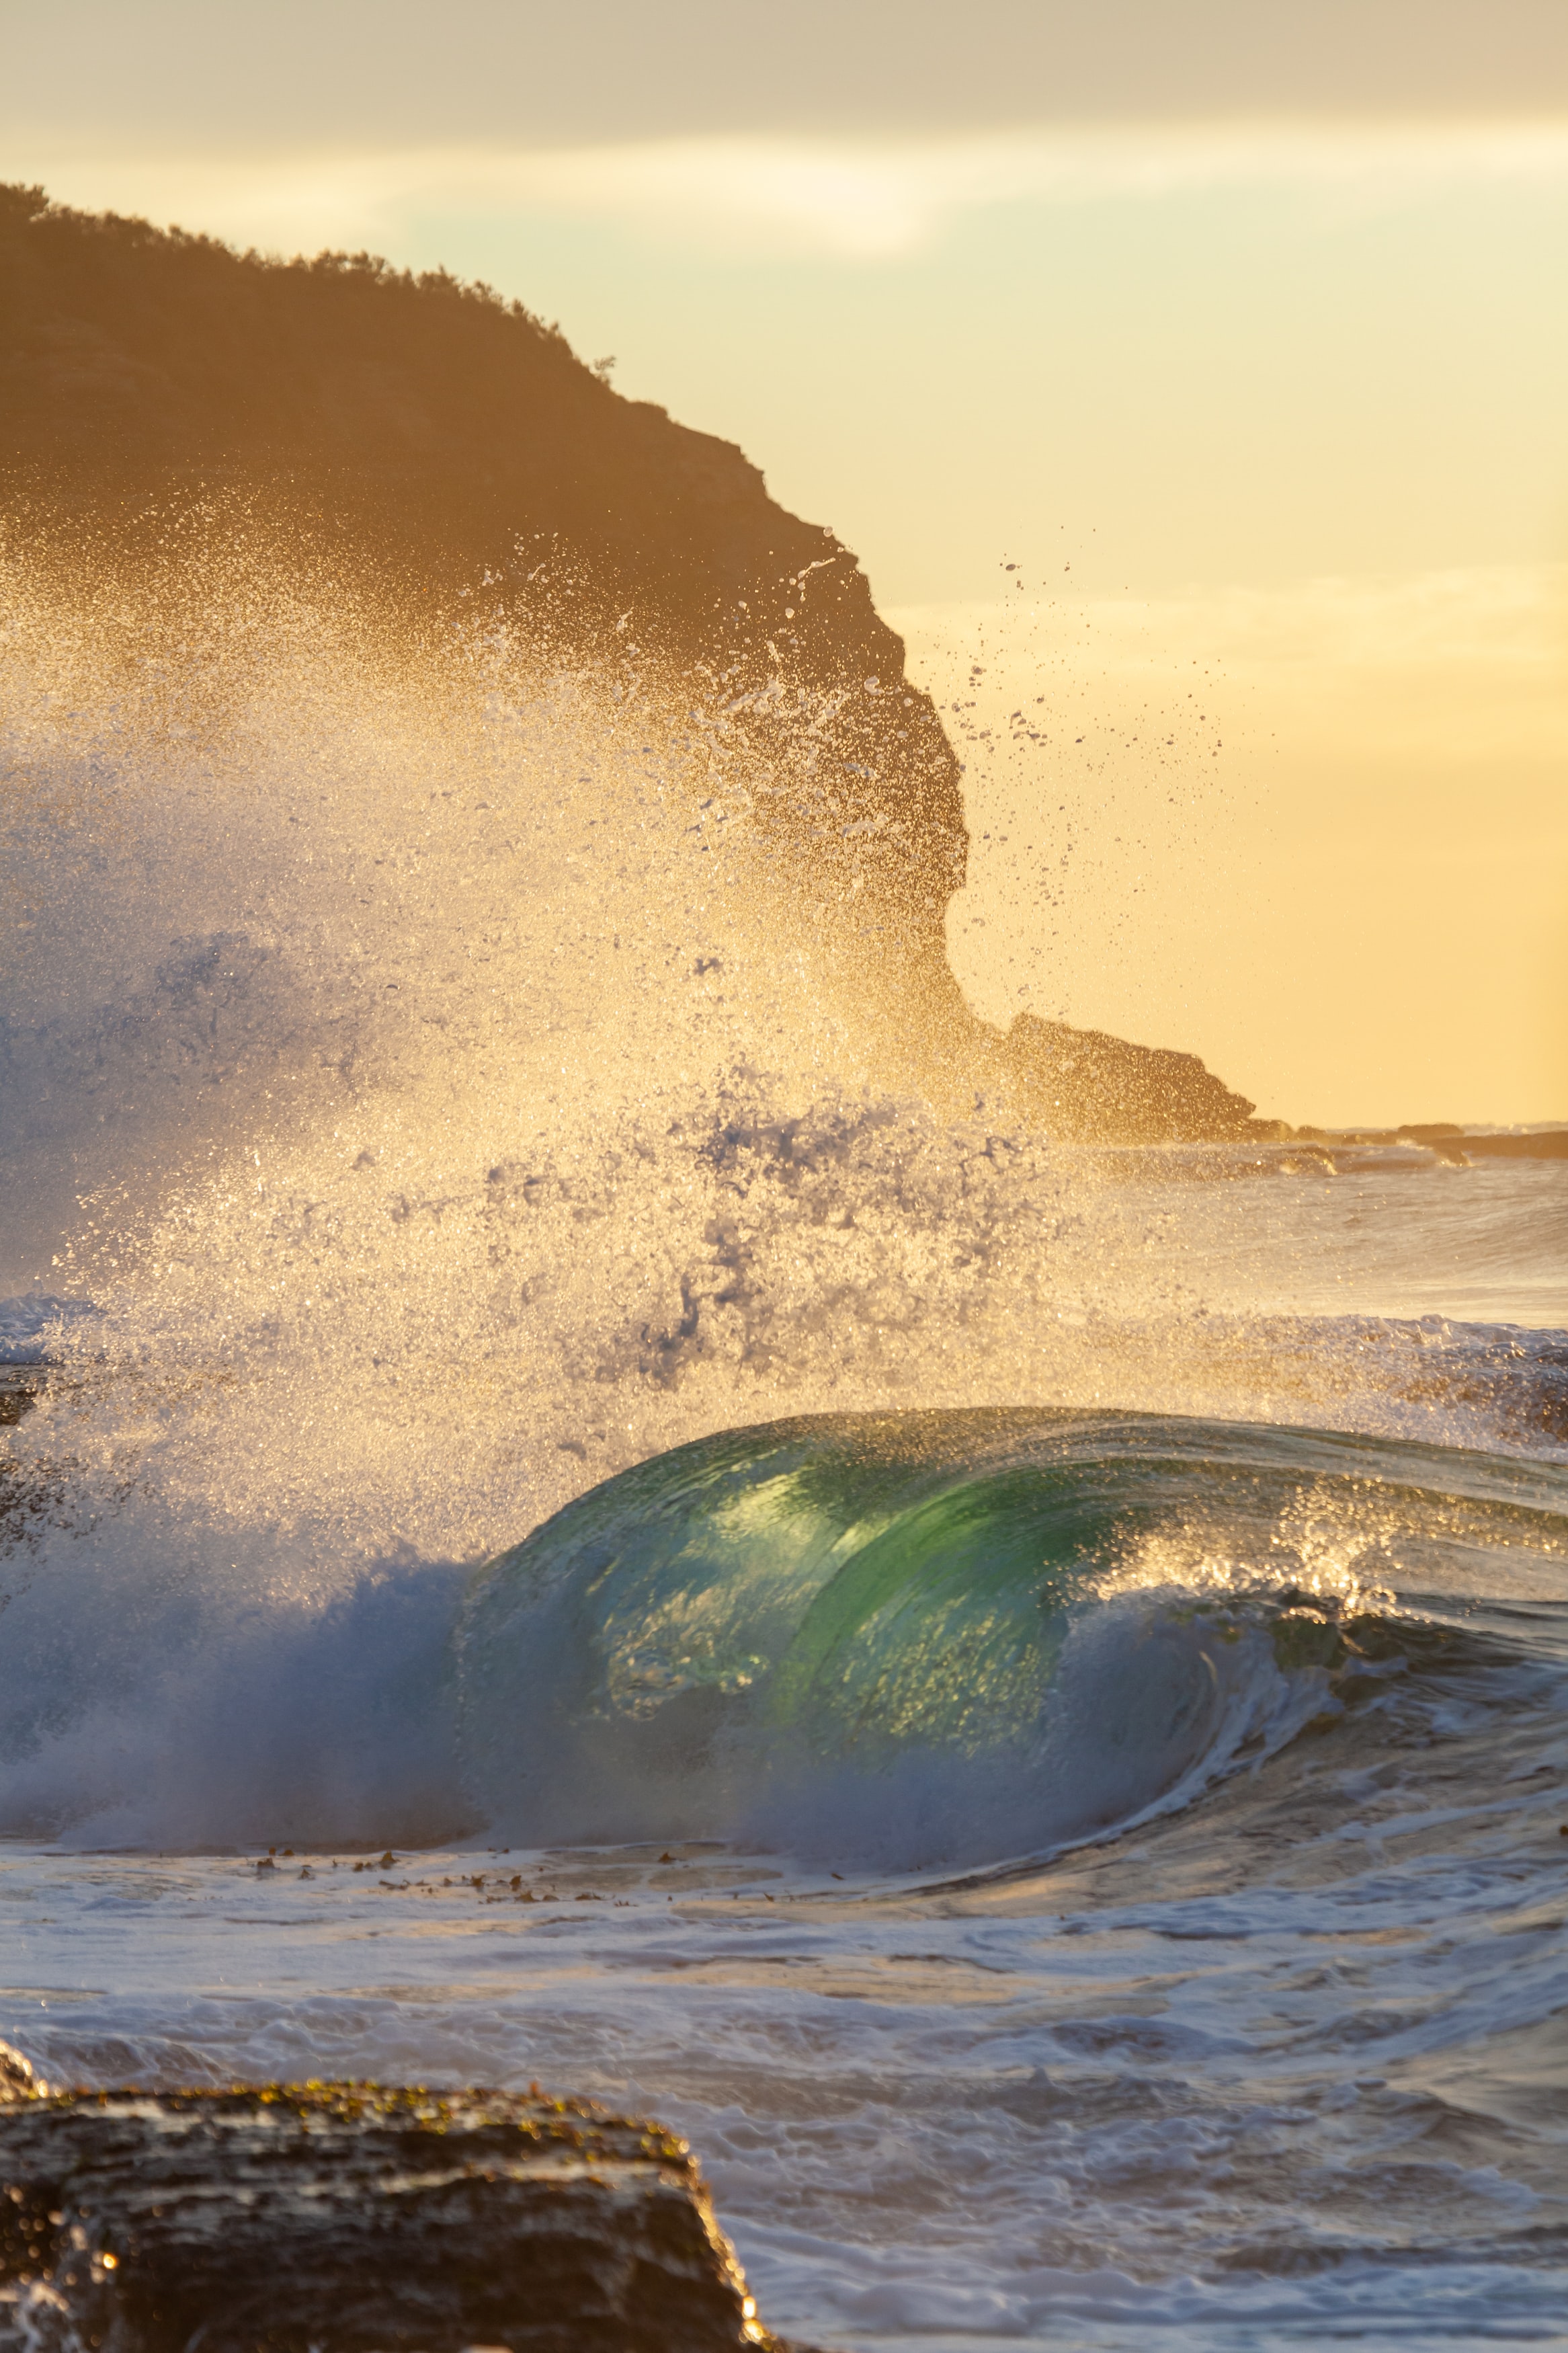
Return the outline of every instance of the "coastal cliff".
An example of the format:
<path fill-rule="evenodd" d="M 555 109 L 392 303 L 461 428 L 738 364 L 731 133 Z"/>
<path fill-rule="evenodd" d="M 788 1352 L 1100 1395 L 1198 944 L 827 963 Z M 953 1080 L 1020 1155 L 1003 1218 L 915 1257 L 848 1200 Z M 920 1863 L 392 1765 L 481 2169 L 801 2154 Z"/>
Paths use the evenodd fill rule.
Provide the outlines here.
<path fill-rule="evenodd" d="M 1226 1138 L 1276 1132 L 1195 1059 L 1022 1016 L 1004 1036 L 969 1011 L 946 963 L 943 913 L 964 877 L 967 845 L 958 764 L 930 700 L 905 681 L 903 644 L 876 613 L 866 575 L 840 541 L 779 507 L 741 449 L 621 396 L 550 326 L 519 304 L 437 271 L 412 277 L 364 253 L 273 261 L 195 235 L 51 206 L 40 188 L 0 187 L 0 501 L 13 533 L 52 535 L 88 526 L 132 573 L 164 539 L 171 502 L 218 500 L 368 558 L 388 599 L 423 625 L 475 586 L 500 611 L 525 607 L 546 577 L 555 628 L 594 647 L 626 630 L 695 697 L 721 695 L 731 720 L 773 748 L 807 709 L 816 743 L 830 742 L 831 783 L 797 823 L 800 864 L 830 891 L 837 878 L 889 920 L 863 984 L 890 1038 L 917 1039 L 939 1096 L 965 1110 L 977 1095 L 1071 1139 L 1127 1142 Z"/>

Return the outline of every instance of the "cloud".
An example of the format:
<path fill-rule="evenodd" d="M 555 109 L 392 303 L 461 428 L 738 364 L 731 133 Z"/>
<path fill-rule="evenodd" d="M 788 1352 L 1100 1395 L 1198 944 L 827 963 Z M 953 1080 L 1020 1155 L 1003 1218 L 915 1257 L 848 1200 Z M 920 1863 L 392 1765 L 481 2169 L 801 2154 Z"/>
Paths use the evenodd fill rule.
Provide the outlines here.
<path fill-rule="evenodd" d="M 1354 204 L 1395 202 L 1455 181 L 1568 183 L 1568 116 L 1529 122 L 1143 124 L 1089 131 L 1055 129 L 918 140 L 840 140 L 741 136 L 647 141 L 552 149 L 459 145 L 237 153 L 79 149 L 65 142 L 13 142 L 7 175 L 42 179 L 58 197 L 85 207 L 136 212 L 275 249 L 396 242 L 411 220 L 482 215 L 498 226 L 542 219 L 605 222 L 634 237 L 710 251 L 803 254 L 873 263 L 919 252 L 966 215 L 1000 206 L 1155 201 L 1205 188 L 1307 187 Z"/>
<path fill-rule="evenodd" d="M 1152 598 L 1034 592 L 1026 565 L 1019 573 L 1021 590 L 1009 602 L 967 600 L 888 609 L 892 627 L 924 642 L 967 646 L 983 632 L 1002 656 L 1048 641 L 1056 656 L 1099 670 L 1141 666 L 1151 659 L 1221 659 L 1228 664 L 1302 669 L 1472 665 L 1558 676 L 1568 685 L 1568 565 L 1468 565 L 1393 575 L 1323 576 L 1269 586 L 1202 586 L 1177 596 Z"/>
<path fill-rule="evenodd" d="M 1096 705 L 1181 693 L 1200 675 L 1232 745 L 1332 746 L 1332 758 L 1419 756 L 1437 771 L 1471 760 L 1539 777 L 1551 771 L 1553 811 L 1562 810 L 1561 776 L 1568 754 L 1568 565 L 1461 566 L 1395 576 L 1308 579 L 1272 586 L 1210 586 L 1163 598 L 1021 596 L 1014 604 L 956 603 L 889 609 L 885 617 L 906 641 L 912 674 L 940 696 L 976 660 L 984 665 L 985 694 L 1005 707 L 1041 691 L 1087 692 Z M 1560 813 L 1552 829 L 1559 844 L 1567 839 Z"/>
<path fill-rule="evenodd" d="M 1568 107 L 1568 15 L 1560 0 L 469 0 L 436 11 L 427 0 L 268 0 L 265 9 L 188 0 L 52 0 L 6 8 L 0 136 L 52 124 L 88 142 L 112 142 L 128 124 L 150 148 L 208 142 L 300 149 L 315 140 L 363 147 L 477 143 L 524 149 L 742 135 L 958 137 L 1022 126 L 1260 120 L 1526 118 Z"/>

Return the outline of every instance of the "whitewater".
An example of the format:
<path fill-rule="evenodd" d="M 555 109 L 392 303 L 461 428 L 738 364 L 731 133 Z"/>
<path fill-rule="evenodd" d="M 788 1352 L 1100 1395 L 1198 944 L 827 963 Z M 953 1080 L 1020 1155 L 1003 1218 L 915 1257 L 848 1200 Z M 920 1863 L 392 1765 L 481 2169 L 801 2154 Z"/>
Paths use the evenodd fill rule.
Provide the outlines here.
<path fill-rule="evenodd" d="M 876 996 L 898 909 L 811 853 L 836 821 L 831 710 L 718 677 L 675 680 L 627 642 L 595 660 L 489 608 L 410 648 L 379 626 L 370 587 L 207 554 L 172 602 L 16 562 L 7 577 L 0 1131 L 0 2030 L 53 2081 L 176 2084 L 340 2075 L 552 2087 L 660 2116 L 694 2142 L 769 2326 L 824 2348 L 1248 2348 L 1567 2343 L 1568 1162 L 1357 1145 L 1071 1147 L 933 1065 Z"/>

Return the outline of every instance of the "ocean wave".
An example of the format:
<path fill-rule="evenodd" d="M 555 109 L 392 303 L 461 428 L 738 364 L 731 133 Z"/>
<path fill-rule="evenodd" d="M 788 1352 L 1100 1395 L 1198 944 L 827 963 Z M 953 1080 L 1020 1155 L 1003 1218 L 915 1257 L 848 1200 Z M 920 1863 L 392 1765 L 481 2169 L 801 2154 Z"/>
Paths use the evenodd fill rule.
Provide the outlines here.
<path fill-rule="evenodd" d="M 9 857 L 30 911 L 12 946 L 0 1150 L 8 1189 L 0 1481 L 0 1822 L 159 1844 L 288 1834 L 421 1838 L 524 1818 L 539 1830 L 711 1821 L 729 1834 L 914 1863 L 1015 1854 L 1162 1803 L 1288 1731 L 1339 1665 L 1279 1656 L 1275 1624 L 1308 1625 L 1297 1539 L 1241 1511 L 1226 1450 L 1136 1477 L 1163 1498 L 1157 1571 L 1126 1432 L 1253 1425 L 1257 1479 L 1304 1493 L 1290 1445 L 1328 1447 L 1326 1525 L 1365 1527 L 1377 1440 L 1560 1459 L 1568 1362 L 1551 1225 L 1564 1208 L 1561 1162 L 1441 1169 L 1419 1148 L 1314 1150 L 1105 1153 L 1063 1145 L 936 1071 L 906 995 L 870 1006 L 866 975 L 914 951 L 845 868 L 813 889 L 778 863 L 777 809 L 830 819 L 831 746 L 810 711 L 766 744 L 738 723 L 721 680 L 701 697 L 476 630 L 400 667 L 353 617 L 257 583 L 185 638 L 131 615 L 82 629 L 43 597 L 8 649 Z M 860 1546 L 804 1606 L 687 1660 L 637 1617 L 598 1670 L 553 1546 L 735 1423 L 891 1415 L 951 1466 L 897 1540 Z M 1045 1475 L 992 1459 L 1014 1400 L 1033 1430 L 1100 1428 L 1111 1468 L 1077 1465 L 1084 1539 L 1042 1603 L 1028 1501 L 1015 1526 L 987 1484 Z M 850 1604 L 904 1542 L 923 1563 L 900 1604 Z M 528 1561 L 458 1599 L 468 1570 L 532 1527 Z M 1089 1508 L 1099 1479 L 1142 1532 L 1138 1586 L 1117 1519 Z M 1432 1267 L 1474 1314 L 1426 1315 Z M 475 1630 L 507 1596 L 510 1632 L 490 1653 Z M 1276 1586 L 1216 1592 L 1213 1564 Z M 547 1556 L 555 1599 L 516 1598 Z M 1389 1504 L 1392 1557 L 1416 1541 Z M 684 1600 L 696 1639 L 717 1601 Z"/>
<path fill-rule="evenodd" d="M 698 1440 L 591 1490 L 479 1572 L 405 1553 L 325 1588 L 272 1533 L 189 1525 L 147 1508 L 13 1556 L 0 1711 L 0 1829 L 93 1843 L 222 1844 L 261 1839 L 408 1842 L 466 1833 L 529 1843 L 710 1837 L 884 1873 L 968 1868 L 1043 1852 L 1190 1803 L 1239 1764 L 1270 1754 L 1420 1651 L 1423 1609 L 1392 1591 L 1473 1595 L 1531 1568 L 1559 1584 L 1567 1550 L 1562 1472 L 1552 1464 L 1260 1425 L 1086 1411 L 964 1409 L 807 1417 Z"/>
<path fill-rule="evenodd" d="M 1436 1547 L 1473 1585 L 1477 1554 L 1519 1546 L 1563 1558 L 1563 1498 L 1550 1474 L 1421 1448 L 1171 1417 L 979 1410 L 810 1418 L 707 1439 L 637 1468 L 581 1499 L 482 1573 L 464 1608 L 457 1638 L 464 1772 L 492 1825 L 531 1839 L 724 1835 L 894 1869 L 1029 1852 L 1190 1799 L 1237 1759 L 1279 1746 L 1389 1652 L 1387 1577 Z"/>

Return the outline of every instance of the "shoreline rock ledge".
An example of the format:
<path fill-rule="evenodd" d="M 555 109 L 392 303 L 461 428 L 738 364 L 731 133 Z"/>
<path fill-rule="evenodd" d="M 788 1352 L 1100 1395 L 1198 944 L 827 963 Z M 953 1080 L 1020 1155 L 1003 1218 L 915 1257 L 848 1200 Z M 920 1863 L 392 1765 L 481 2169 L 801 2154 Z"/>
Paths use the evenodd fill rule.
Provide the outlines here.
<path fill-rule="evenodd" d="M 534 2353 L 805 2353 L 763 2327 L 689 2147 L 657 2124 L 616 2116 L 591 2103 L 474 2089 L 445 2091 L 340 2081 L 158 2092 L 137 2089 L 50 2091 L 20 2054 L 0 2044 L 0 2288 L 11 2308 L 0 2321 L 35 2353 L 182 2353 L 195 2341 L 208 2353 L 459 2353 L 479 2348 Z"/>

